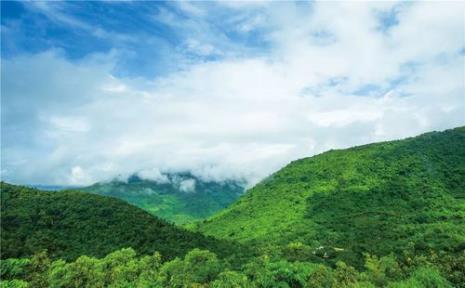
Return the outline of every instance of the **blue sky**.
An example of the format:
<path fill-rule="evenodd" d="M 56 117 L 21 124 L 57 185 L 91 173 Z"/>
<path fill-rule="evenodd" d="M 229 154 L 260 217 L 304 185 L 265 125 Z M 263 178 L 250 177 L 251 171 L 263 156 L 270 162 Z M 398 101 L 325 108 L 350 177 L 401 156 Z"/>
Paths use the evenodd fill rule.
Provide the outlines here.
<path fill-rule="evenodd" d="M 114 73 L 121 76 L 136 77 L 154 77 L 170 72 L 177 71 L 194 62 L 213 61 L 229 56 L 238 57 L 245 55 L 266 53 L 268 44 L 259 30 L 241 34 L 235 27 L 241 20 L 211 1 L 195 4 L 201 6 L 208 6 L 210 13 L 199 17 L 194 10 L 186 8 L 189 3 L 182 4 L 171 2 L 56 2 L 25 3 L 8 1 L 2 3 L 2 37 L 7 40 L 2 42 L 2 57 L 13 57 L 20 54 L 38 53 L 52 49 L 59 49 L 68 60 L 78 60 L 95 53 L 116 53 L 118 57 Z M 199 43 L 198 47 L 190 42 L 190 38 Z M 211 51 L 210 45 L 217 50 Z"/>
<path fill-rule="evenodd" d="M 464 73 L 464 3 L 402 2 L 275 2 L 263 1 L 181 2 L 117 1 L 23 2 L 1 1 L 2 144 L 1 175 L 4 180 L 16 183 L 85 185 L 117 177 L 124 178 L 134 173 L 157 179 L 163 172 L 187 170 L 200 177 L 219 180 L 242 177 L 253 184 L 290 161 L 332 149 L 411 136 L 427 131 L 447 129 L 465 124 Z"/>

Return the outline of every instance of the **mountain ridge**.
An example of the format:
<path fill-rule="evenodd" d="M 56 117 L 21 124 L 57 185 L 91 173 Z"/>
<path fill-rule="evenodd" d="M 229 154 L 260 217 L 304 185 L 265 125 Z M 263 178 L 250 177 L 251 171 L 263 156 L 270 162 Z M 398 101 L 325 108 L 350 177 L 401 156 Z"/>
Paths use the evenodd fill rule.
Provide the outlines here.
<path fill-rule="evenodd" d="M 248 191 L 237 201 L 226 209 L 193 227 L 197 231 L 220 238 L 237 240 L 243 243 L 267 243 L 271 245 L 286 245 L 296 241 L 315 248 L 320 246 L 340 247 L 349 252 L 347 257 L 353 260 L 365 252 L 382 255 L 407 249 L 446 249 L 459 251 L 465 247 L 465 225 L 460 223 L 465 217 L 465 164 L 465 126 L 440 132 L 430 132 L 407 139 L 368 144 L 347 149 L 331 150 L 321 154 L 293 161 L 285 167 L 271 175 Z M 435 233 L 449 240 L 442 242 L 433 238 Z M 384 237 L 387 244 L 375 243 Z M 406 237 L 405 241 L 395 240 L 399 236 Z M 396 216 L 392 211 L 404 214 Z M 375 231 L 385 231 L 380 234 Z M 358 236 L 353 233 L 364 234 Z"/>
<path fill-rule="evenodd" d="M 145 211 L 122 200 L 73 190 L 57 192 L 50 192 L 1 182 L 1 225 L 2 259 L 14 257 L 29 257 L 41 250 L 46 249 L 51 258 L 75 259 L 81 255 L 101 257 L 115 250 L 132 246 L 139 254 L 150 254 L 158 250 L 166 260 L 181 255 L 194 248 L 207 248 L 217 252 L 221 255 L 227 255 L 234 245 L 227 241 L 220 241 L 176 226 L 152 215 Z"/>

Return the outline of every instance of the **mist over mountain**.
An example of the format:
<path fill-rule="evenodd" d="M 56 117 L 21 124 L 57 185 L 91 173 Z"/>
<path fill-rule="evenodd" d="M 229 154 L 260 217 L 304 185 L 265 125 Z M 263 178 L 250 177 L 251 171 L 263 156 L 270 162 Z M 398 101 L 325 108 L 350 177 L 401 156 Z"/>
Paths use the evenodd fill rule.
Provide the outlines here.
<path fill-rule="evenodd" d="M 250 189 L 231 205 L 205 220 L 188 224 L 190 231 L 175 226 L 115 197 L 136 202 L 183 224 L 205 212 L 205 204 L 209 201 L 218 205 L 227 193 L 217 193 L 220 188 L 241 193 L 243 187 L 233 181 L 220 183 L 206 182 L 188 173 L 163 174 L 157 181 L 144 179 L 134 174 L 125 181 L 118 180 L 96 184 L 86 189 L 108 193 L 112 198 L 79 191 L 59 191 L 49 192 L 1 183 L 2 258 L 16 257 L 0 261 L 3 277 L 11 287 L 83 287 L 114 287 L 107 283 L 118 283 L 119 287 L 134 287 L 138 282 L 140 287 L 195 287 L 201 284 L 205 287 L 398 287 L 464 287 L 465 247 L 465 165 L 465 126 L 441 132 L 433 132 L 402 140 L 377 143 L 341 150 L 331 150 L 319 155 L 294 161 Z M 195 199 L 204 199 L 196 204 Z"/>
<path fill-rule="evenodd" d="M 45 185 L 39 184 L 37 185 L 31 184 L 27 185 L 24 186 L 26 186 L 37 189 L 47 191 L 60 191 L 68 189 L 74 189 L 81 188 L 81 186 L 77 186 L 61 185 Z"/>
<path fill-rule="evenodd" d="M 110 181 L 98 183 L 87 187 L 79 188 L 78 190 L 122 199 L 147 211 L 152 214 L 162 218 L 179 224 L 204 219 L 225 208 L 237 199 L 244 191 L 247 182 L 240 180 L 229 180 L 221 181 L 205 180 L 195 176 L 189 172 L 182 172 L 178 173 L 160 173 L 149 175 L 143 174 L 134 174 L 126 179 L 117 179 Z"/>
<path fill-rule="evenodd" d="M 0 1 L 1 62 L 0 181 L 1 199 L 0 288 L 382 288 L 465 288 L 465 1 L 222 1 Z"/>

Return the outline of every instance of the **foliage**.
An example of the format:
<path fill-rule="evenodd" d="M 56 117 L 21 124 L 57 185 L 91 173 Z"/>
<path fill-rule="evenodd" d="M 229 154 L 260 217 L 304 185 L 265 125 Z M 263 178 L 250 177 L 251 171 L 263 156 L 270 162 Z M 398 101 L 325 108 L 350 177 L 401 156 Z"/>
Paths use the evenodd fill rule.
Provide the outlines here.
<path fill-rule="evenodd" d="M 389 279 L 394 279 L 401 276 L 400 268 L 395 258 L 392 254 L 388 256 L 385 256 L 380 258 L 376 256 L 370 255 L 366 253 L 365 255 L 365 259 L 366 277 L 372 282 L 379 286 L 385 286 Z"/>
<path fill-rule="evenodd" d="M 213 281 L 221 271 L 222 268 L 220 262 L 214 253 L 204 250 L 194 249 L 185 256 L 184 260 L 180 260 L 179 258 L 173 260 L 165 264 L 162 268 L 160 274 L 160 284 L 164 287 L 186 287 L 194 285 L 200 286 Z"/>
<path fill-rule="evenodd" d="M 29 285 L 26 281 L 14 279 L 15 280 L 4 280 L 0 281 L 0 288 L 26 288 L 30 287 Z"/>
<path fill-rule="evenodd" d="M 125 247 L 132 247 L 139 253 L 149 255 L 158 250 L 168 259 L 183 255 L 193 248 L 207 248 L 225 257 L 234 251 L 242 250 L 237 246 L 227 241 L 219 241 L 209 237 L 177 227 L 121 200 L 92 194 L 73 191 L 55 192 L 47 192 L 25 187 L 12 185 L 1 182 L 1 238 L 2 258 L 30 257 L 35 253 L 42 250 L 46 250 L 51 258 L 75 259 L 81 255 L 85 255 L 102 257 L 112 251 Z"/>
<path fill-rule="evenodd" d="M 244 183 L 241 181 L 234 181 L 230 180 L 221 182 L 207 181 L 194 176 L 189 173 L 169 173 L 163 175 L 167 178 L 160 182 L 142 179 L 136 176 L 130 177 L 127 182 L 114 180 L 116 181 L 98 183 L 88 187 L 79 188 L 80 191 L 88 192 L 121 199 L 141 208 L 156 216 L 178 224 L 183 224 L 197 220 L 202 220 L 225 208 L 235 201 L 244 192 Z M 194 191 L 183 191 L 180 184 L 184 181 L 195 181 Z"/>
<path fill-rule="evenodd" d="M 388 287 L 393 288 L 449 288 L 453 287 L 436 269 L 428 267 L 419 267 L 413 274 L 410 278 L 401 282 L 388 285 Z"/>
<path fill-rule="evenodd" d="M 222 272 L 218 275 L 217 279 L 211 283 L 211 287 L 214 288 L 248 288 L 253 286 L 247 278 L 247 276 L 239 272 L 226 270 L 226 271 Z"/>
<path fill-rule="evenodd" d="M 306 261 L 310 260 L 314 261 L 319 259 L 314 255 L 314 251 L 311 247 L 300 242 L 292 242 L 282 248 L 282 257 L 290 261 Z"/>
<path fill-rule="evenodd" d="M 26 276 L 27 268 L 30 264 L 31 260 L 27 258 L 12 258 L 10 259 L 6 259 L 0 262 L 0 273 L 1 271 L 0 279 L 6 279 L 25 278 Z"/>
<path fill-rule="evenodd" d="M 26 278 L 29 282 L 32 287 L 43 288 L 48 288 L 47 281 L 46 273 L 50 266 L 51 262 L 45 250 L 41 250 L 43 251 L 38 252 L 32 257 L 30 262 L 28 265 L 28 272 Z"/>
<path fill-rule="evenodd" d="M 176 227 L 118 199 L 74 191 L 47 192 L 1 183 L 2 259 L 0 263 L 2 281 L 0 287 L 169 287 L 265 287 L 299 288 L 322 287 L 334 288 L 363 287 L 465 287 L 465 127 L 439 133 L 435 132 L 404 140 L 381 143 L 330 152 L 294 162 L 257 185 L 233 205 L 210 219 L 192 226 L 205 234 L 221 237 L 222 241 Z M 10 257 L 24 257 L 16 259 L 4 259 Z M 243 245 L 228 241 L 237 240 Z"/>
<path fill-rule="evenodd" d="M 413 255 L 428 255 L 433 251 L 449 258 L 449 263 L 464 253 L 465 245 L 465 126 L 442 132 L 434 132 L 403 140 L 378 143 L 342 150 L 333 150 L 316 156 L 295 161 L 269 177 L 247 192 L 233 205 L 207 220 L 198 223 L 196 229 L 206 234 L 225 239 L 232 239 L 254 246 L 279 246 L 285 259 L 317 262 L 314 255 L 330 266 L 341 260 L 360 269 L 364 268 L 363 254 L 386 256 L 392 253 L 403 261 L 403 256 L 407 251 Z M 438 259 L 437 264 L 441 270 L 448 270 L 449 279 L 455 278 L 454 283 L 463 282 L 463 268 L 455 264 L 448 265 Z M 382 275 L 373 275 L 378 281 L 383 282 Z"/>
<path fill-rule="evenodd" d="M 53 288 L 104 287 L 118 288 L 125 287 L 152 288 L 172 287 L 253 288 L 301 288 L 324 287 L 330 288 L 357 287 L 406 287 L 447 288 L 452 286 L 429 262 L 419 261 L 413 270 L 402 270 L 393 256 L 379 258 L 375 256 L 367 255 L 365 265 L 368 269 L 362 272 L 340 261 L 333 267 L 324 265 L 298 261 L 292 262 L 278 259 L 274 260 L 265 255 L 251 259 L 238 270 L 233 270 L 226 261 L 220 259 L 213 253 L 207 250 L 193 249 L 183 257 L 163 262 L 161 255 L 156 252 L 152 255 L 138 256 L 132 248 L 124 248 L 111 253 L 103 258 L 82 256 L 73 261 L 69 262 L 59 259 L 52 262 L 42 251 L 28 261 L 1 260 L 14 267 L 9 270 L 26 269 L 27 273 L 11 274 L 5 273 L 1 287 L 49 287 Z M 37 263 L 46 263 L 39 267 Z"/>

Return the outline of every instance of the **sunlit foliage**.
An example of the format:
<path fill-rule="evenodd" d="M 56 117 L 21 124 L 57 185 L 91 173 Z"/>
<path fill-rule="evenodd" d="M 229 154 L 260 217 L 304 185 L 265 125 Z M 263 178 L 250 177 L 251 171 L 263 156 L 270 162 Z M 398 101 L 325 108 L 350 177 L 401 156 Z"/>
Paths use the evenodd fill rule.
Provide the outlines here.
<path fill-rule="evenodd" d="M 360 271 L 343 262 L 337 262 L 333 267 L 307 262 L 292 262 L 271 258 L 265 255 L 251 259 L 235 271 L 227 261 L 221 260 L 213 253 L 207 250 L 194 249 L 187 253 L 185 257 L 163 262 L 161 255 L 157 252 L 149 256 L 138 256 L 132 248 L 125 248 L 109 254 L 105 257 L 100 259 L 86 256 L 82 256 L 71 262 L 60 260 L 51 261 L 43 251 L 33 256 L 32 260 L 18 259 L 1 260 L 2 280 L 1 287 L 32 287 L 71 288 L 86 287 L 90 288 L 111 287 L 174 287 L 251 288 L 255 287 L 270 288 L 278 287 L 287 288 L 328 287 L 332 288 L 355 287 L 422 287 L 441 288 L 452 287 L 451 283 L 425 259 L 413 260 L 410 266 L 402 268 L 393 256 L 379 258 L 375 256 L 366 255 L 365 262 L 366 269 Z M 11 271 L 25 271 L 26 273 L 11 273 Z"/>

